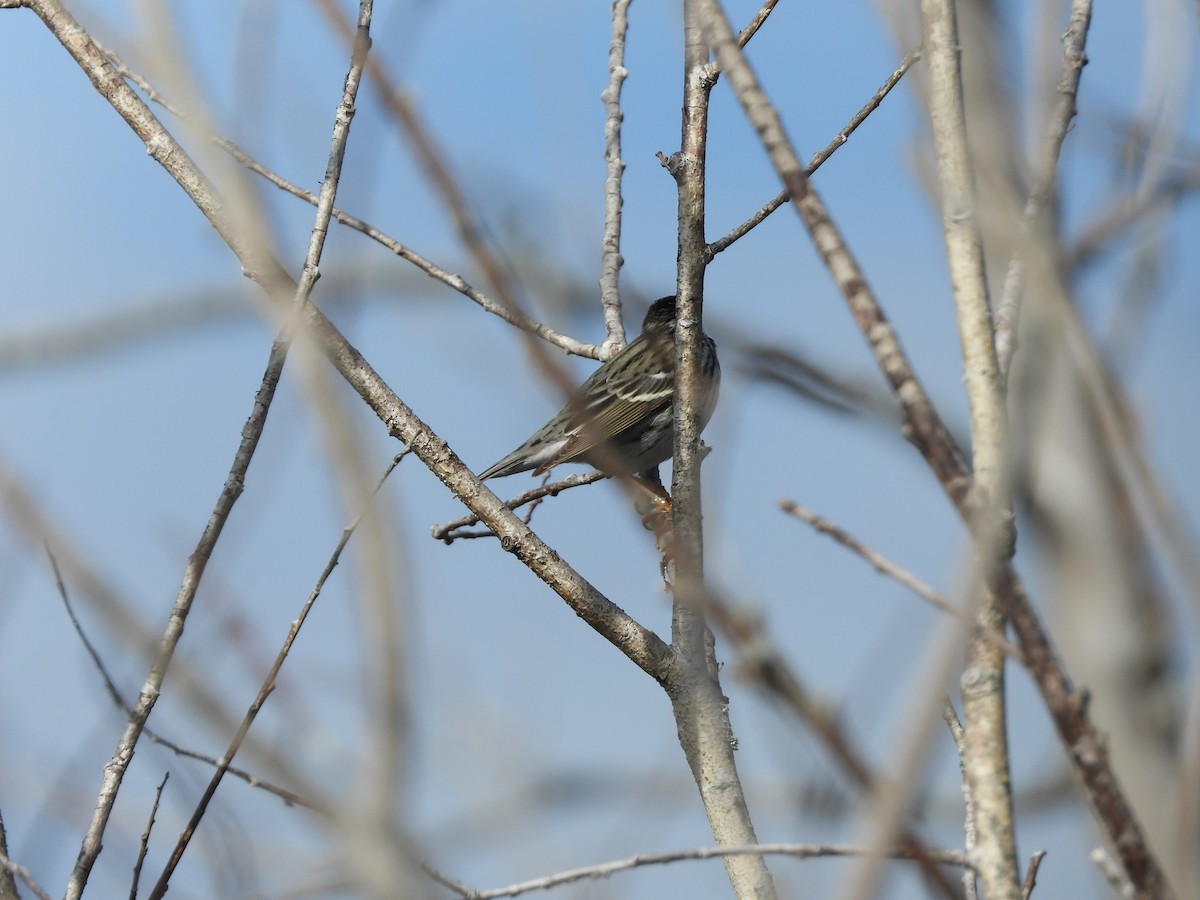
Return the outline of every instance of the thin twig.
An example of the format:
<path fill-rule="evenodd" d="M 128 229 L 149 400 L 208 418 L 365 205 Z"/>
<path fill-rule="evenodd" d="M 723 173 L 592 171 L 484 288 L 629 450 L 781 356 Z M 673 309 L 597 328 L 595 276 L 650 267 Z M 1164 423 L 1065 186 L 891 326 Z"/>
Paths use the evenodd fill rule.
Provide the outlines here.
<path fill-rule="evenodd" d="M 812 526 L 815 530 L 832 538 L 863 558 L 877 571 L 893 579 L 938 610 L 961 619 L 962 611 L 928 584 L 863 543 L 836 524 L 793 501 L 785 500 L 779 503 L 780 509 Z"/>
<path fill-rule="evenodd" d="M 1031 856 L 1022 886 L 1022 896 L 1023 900 L 1029 900 L 1036 885 L 1038 871 L 1043 860 L 1047 853 L 1045 850 L 1038 850 Z"/>
<path fill-rule="evenodd" d="M 794 502 L 785 500 L 779 503 L 781 510 L 807 523 L 819 532 L 828 536 L 860 556 L 879 572 L 896 581 L 938 610 L 954 617 L 969 627 L 972 623 L 961 608 L 955 605 L 929 585 L 905 569 L 865 544 L 831 521 Z M 1019 663 L 1023 663 L 1022 652 L 996 629 L 984 629 L 985 636 L 1006 654 Z"/>
<path fill-rule="evenodd" d="M 129 716 L 133 716 L 133 708 L 126 703 L 93 643 L 85 632 L 76 614 L 59 567 L 57 558 L 51 547 L 48 538 L 43 545 L 49 559 L 59 595 L 63 603 L 70 622 L 101 676 L 108 694 L 115 704 Z"/>
<path fill-rule="evenodd" d="M 571 476 L 556 482 L 541 485 L 523 492 L 504 504 L 512 511 L 546 497 L 553 497 L 564 491 L 596 482 L 609 477 L 598 470 Z M 480 538 L 494 535 L 490 530 L 484 530 L 471 532 L 461 530 L 478 524 L 480 520 L 476 515 L 467 515 L 433 527 L 430 532 L 434 538 L 448 544 L 457 539 Z"/>
<path fill-rule="evenodd" d="M 341 98 L 335 113 L 326 173 L 322 187 L 303 271 L 291 302 L 292 315 L 272 350 L 272 360 L 277 360 L 280 371 L 287 355 L 292 327 L 299 320 L 295 316 L 304 308 L 319 275 L 319 265 L 338 187 L 362 72 L 370 50 L 370 26 L 374 0 L 360 0 L 357 27 Z M 230 748 L 217 766 L 205 793 L 150 894 L 150 900 L 157 900 L 167 892 L 170 879 L 201 819 L 209 801 L 220 783 L 253 720 L 253 714 L 248 714 Z M 272 689 L 274 675 L 286 654 L 285 652 L 268 678 Z M 265 700 L 265 694 L 260 694 L 259 707 Z M 182 620 L 178 628 L 182 633 Z"/>
<path fill-rule="evenodd" d="M 331 816 L 331 811 L 324 804 L 265 780 L 246 769 L 230 765 L 226 772 L 244 782 L 249 786 L 273 794 L 289 806 L 295 806 L 310 810 L 326 817 Z M 215 767 L 221 764 L 221 760 L 209 754 L 205 754 L 185 747 L 147 728 L 144 733 L 146 739 L 171 751 L 181 757 L 203 762 L 210 767 Z"/>
<path fill-rule="evenodd" d="M 838 149 L 845 144 L 853 133 L 882 102 L 908 71 L 921 58 L 920 47 L 909 52 L 894 71 L 873 96 L 828 144 L 824 149 L 815 154 L 805 169 L 805 176 L 809 177 Z M 709 245 L 708 250 L 710 258 L 727 249 L 734 243 L 747 234 L 790 199 L 790 192 L 784 189 L 743 223 Z"/>
<path fill-rule="evenodd" d="M 155 821 L 161 798 L 162 793 L 170 776 L 169 770 L 156 788 L 154 799 L 145 831 L 142 834 L 139 846 L 139 850 L 133 870 L 129 900 L 137 900 L 137 890 L 144 861 L 148 851 L 149 841 Z"/>
<path fill-rule="evenodd" d="M 616 873 L 650 865 L 661 865 L 684 861 L 736 856 L 782 855 L 800 859 L 861 857 L 873 855 L 877 852 L 871 849 L 841 845 L 764 843 L 748 845 L 733 845 L 651 854 L 640 854 L 633 857 L 561 872 L 504 887 L 471 891 L 460 890 L 460 895 L 475 900 L 509 897 L 588 879 L 607 878 Z M 951 849 L 927 850 L 930 857 L 940 865 L 970 868 L 971 864 L 964 851 Z M 893 848 L 882 853 L 887 858 L 909 860 L 916 858 L 907 848 Z"/>
<path fill-rule="evenodd" d="M 296 292 L 296 304 L 299 308 L 306 302 L 319 276 L 319 267 L 342 171 L 351 123 L 355 113 L 355 101 L 371 45 L 370 28 L 374 0 L 360 0 L 358 21 L 351 51 L 351 59 L 345 78 L 342 97 L 336 109 L 325 176 L 322 182 L 316 205 L 316 213 L 304 266 Z"/>
<path fill-rule="evenodd" d="M 739 46 L 744 47 L 762 26 L 773 11 L 779 0 L 767 0 L 759 11 L 755 16 L 739 34 L 737 39 Z"/>

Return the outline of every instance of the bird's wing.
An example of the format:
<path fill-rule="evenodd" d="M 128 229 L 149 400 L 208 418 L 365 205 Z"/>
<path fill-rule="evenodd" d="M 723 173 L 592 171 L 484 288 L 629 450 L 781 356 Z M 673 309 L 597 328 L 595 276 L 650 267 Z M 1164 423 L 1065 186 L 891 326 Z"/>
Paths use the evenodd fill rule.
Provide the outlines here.
<path fill-rule="evenodd" d="M 582 385 L 573 404 L 569 424 L 570 438 L 547 466 L 577 458 L 605 441 L 610 440 L 671 403 L 674 393 L 674 344 L 668 341 L 650 341 L 643 335 L 630 344 L 620 355 L 647 353 L 646 365 L 625 368 L 612 366 L 599 370 Z"/>

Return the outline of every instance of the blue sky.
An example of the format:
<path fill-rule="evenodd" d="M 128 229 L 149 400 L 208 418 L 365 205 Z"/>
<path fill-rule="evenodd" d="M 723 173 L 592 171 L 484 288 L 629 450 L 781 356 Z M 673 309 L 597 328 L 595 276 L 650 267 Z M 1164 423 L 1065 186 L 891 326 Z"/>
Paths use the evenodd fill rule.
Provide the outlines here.
<path fill-rule="evenodd" d="M 92 332 L 124 310 L 193 308 L 209 316 L 106 343 L 79 355 L 0 366 L 0 461 L 151 632 L 158 632 L 231 460 L 273 337 L 264 304 L 212 230 L 29 11 L 6 10 L 0 35 L 1 111 L 12 127 L 0 149 L 8 212 L 0 226 L 7 289 L 0 296 L 0 344 L 16 348 L 72 326 Z M 381 502 L 402 536 L 395 551 L 413 718 L 403 819 L 448 874 L 481 888 L 619 856 L 711 844 L 662 691 L 587 629 L 542 584 L 488 540 L 439 545 L 427 535 L 463 508 L 413 459 L 391 477 Z M 705 437 L 715 450 L 704 468 L 711 581 L 762 612 L 802 676 L 841 713 L 869 759 L 887 761 L 936 615 L 855 559 L 777 512 L 779 499 L 798 499 L 950 593 L 962 571 L 965 542 L 958 523 L 917 454 L 881 425 L 836 416 L 749 378 L 726 356 L 722 403 Z M 519 272 L 549 268 L 578 296 L 598 298 L 609 4 L 377 3 L 374 48 L 412 95 L 490 231 Z M 4 680 L 0 797 L 11 852 L 54 892 L 64 882 L 121 723 L 62 612 L 44 554 L 7 516 L 0 524 L 0 667 Z M 555 410 L 555 395 L 528 366 L 522 341 L 505 325 L 355 233 L 333 230 L 316 295 L 340 326 L 398 393 L 478 471 L 508 451 Z M 180 650 L 179 669 L 211 681 L 229 715 L 240 715 L 346 523 L 317 419 L 301 381 L 290 366 L 238 507 L 218 548 Z M 960 362 L 938 217 L 920 178 L 931 154 L 914 86 L 906 80 L 815 179 L 946 418 L 965 428 Z M 217 128 L 282 175 L 314 191 L 321 180 L 347 56 L 309 3 L 174 3 L 183 55 Z M 1196 159 L 1195 8 L 1180 3 L 1186 32 L 1130 3 L 1096 11 L 1077 121 L 1065 147 L 1064 228 L 1073 233 L 1125 186 L 1114 161 L 1118 119 L 1151 107 L 1163 83 L 1182 87 L 1177 143 L 1160 152 L 1169 166 Z M 785 209 L 713 263 L 707 276 L 705 324 L 725 347 L 746 334 L 880 384 L 864 343 L 793 213 Z M 265 771 L 276 746 L 328 794 L 358 784 L 364 704 L 359 657 L 367 639 L 352 562 L 335 573 L 258 724 L 245 765 Z M 904 56 L 873 4 L 780 4 L 749 55 L 804 157 L 826 144 Z M 625 89 L 624 291 L 647 300 L 673 291 L 675 186 L 654 155 L 678 149 L 681 61 L 678 4 L 633 3 Z M 1152 456 L 1188 521 L 1195 525 L 1200 499 L 1195 473 L 1198 309 L 1197 204 L 1188 198 L 1159 232 L 1164 274 L 1134 353 L 1121 364 Z M 173 896 L 276 896 L 323 881 L 342 852 L 311 819 L 240 783 L 227 783 L 171 889 Z M 751 806 L 763 840 L 851 841 L 854 821 L 817 814 L 801 798 L 841 782 L 818 741 L 740 678 L 727 651 L 724 676 Z M 337 203 L 483 288 L 432 191 L 367 85 L 363 84 Z M 614 491 L 603 485 L 566 494 L 538 509 L 533 526 L 605 594 L 664 635 L 671 617 L 651 542 Z M 148 870 L 156 872 L 208 773 L 146 744 L 139 749 L 94 878 L 101 895 L 124 886 L 156 783 L 171 770 Z M 778 182 L 724 84 L 713 93 L 707 228 L 714 239 L 773 196 Z M 1099 881 L 1085 859 L 1095 841 L 1086 811 L 1024 816 L 1020 850 L 1051 849 L 1040 878 L 1047 897 Z M 729 890 L 717 862 L 630 873 L 577 895 L 721 897 Z M 1052 770 L 1060 752 L 1023 676 L 1012 677 L 1015 780 L 1025 786 Z M 77 15 L 136 69 L 156 77 L 134 3 L 79 4 Z M 144 679 L 146 661 L 73 584 L 81 616 L 129 697 Z M 195 748 L 217 754 L 229 738 L 169 684 L 152 724 Z M 285 265 L 300 270 L 313 210 L 265 185 L 257 187 Z M 1131 280 L 1128 247 L 1082 279 L 1076 296 L 1100 335 Z M 957 769 L 942 735 L 929 778 L 931 841 L 958 845 Z M 1009 92 L 1027 103 L 1034 10 L 1022 2 L 1009 12 Z M 529 289 L 531 308 L 582 340 L 600 340 L 599 309 Z M 822 896 L 839 881 L 842 863 L 772 863 L 784 896 Z M 348 390 L 337 389 L 378 474 L 397 449 Z M 923 896 L 919 880 L 901 873 L 888 882 L 888 897 Z M 218 157 L 167 117 L 204 166 Z M 758 4 L 727 4 L 734 24 L 748 20 Z M 533 484 L 521 475 L 496 485 L 511 494 Z"/>

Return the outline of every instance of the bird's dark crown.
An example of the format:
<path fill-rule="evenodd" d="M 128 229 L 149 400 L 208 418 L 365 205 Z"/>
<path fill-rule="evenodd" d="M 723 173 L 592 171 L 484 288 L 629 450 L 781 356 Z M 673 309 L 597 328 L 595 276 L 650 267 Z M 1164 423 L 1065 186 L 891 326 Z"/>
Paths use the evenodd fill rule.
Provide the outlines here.
<path fill-rule="evenodd" d="M 668 296 L 655 301 L 649 308 L 644 319 L 642 330 L 648 330 L 653 327 L 669 326 L 673 329 L 676 316 L 676 296 Z"/>

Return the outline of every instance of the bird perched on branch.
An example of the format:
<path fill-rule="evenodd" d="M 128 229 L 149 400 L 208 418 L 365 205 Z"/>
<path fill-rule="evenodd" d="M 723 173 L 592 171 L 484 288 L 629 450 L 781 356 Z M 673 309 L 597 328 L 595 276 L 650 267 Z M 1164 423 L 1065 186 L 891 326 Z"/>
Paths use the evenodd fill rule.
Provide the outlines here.
<path fill-rule="evenodd" d="M 610 475 L 631 475 L 649 471 L 673 455 L 673 409 L 676 361 L 675 332 L 676 321 L 675 296 L 660 299 L 649 307 L 640 334 L 615 356 L 598 368 L 580 387 L 565 407 L 515 450 L 482 472 L 481 480 L 533 470 L 538 475 L 561 463 L 584 462 Z M 703 429 L 714 411 L 719 393 L 720 370 L 714 341 L 702 333 L 699 349 L 699 377 L 701 381 L 697 413 L 699 428 Z"/>

